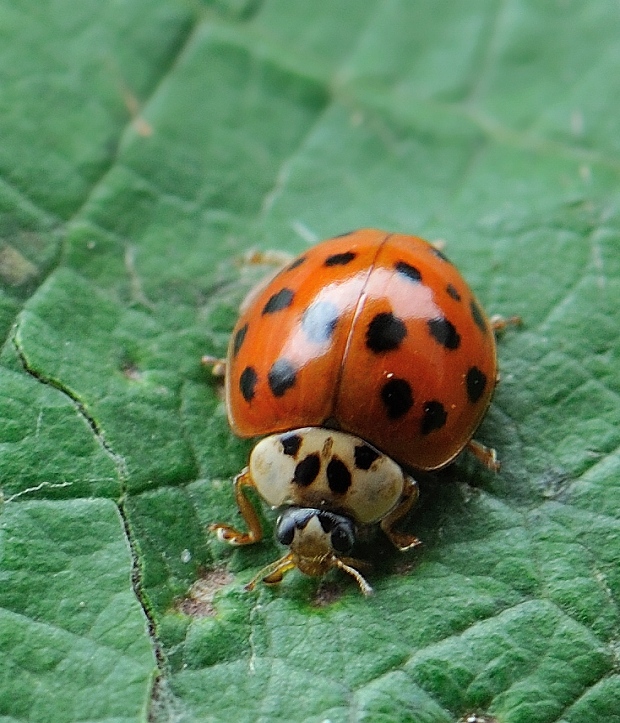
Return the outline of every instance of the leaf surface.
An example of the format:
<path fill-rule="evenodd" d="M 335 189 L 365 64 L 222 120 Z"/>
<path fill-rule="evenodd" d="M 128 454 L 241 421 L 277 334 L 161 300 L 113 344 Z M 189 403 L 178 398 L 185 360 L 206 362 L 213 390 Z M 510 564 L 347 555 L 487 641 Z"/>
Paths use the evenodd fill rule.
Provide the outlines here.
<path fill-rule="evenodd" d="M 0 619 L 0 721 L 347 721 L 453 723 L 474 712 L 505 723 L 612 723 L 620 721 L 620 494 L 620 370 L 619 55 L 620 9 L 610 0 L 597 3 L 481 0 L 453 3 L 266 0 L 81 2 L 0 2 L 0 329 L 4 338 L 0 359 Z M 501 386 L 477 437 L 497 449 L 504 466 L 494 477 L 463 457 L 449 474 L 423 486 L 423 498 L 408 523 L 425 544 L 419 552 L 398 556 L 378 536 L 368 547 L 376 596 L 366 601 L 350 580 L 334 574 L 319 582 L 292 572 L 279 588 L 243 593 L 243 584 L 281 552 L 269 535 L 255 548 L 232 550 L 205 534 L 209 523 L 237 520 L 230 479 L 244 466 L 251 443 L 231 436 L 218 384 L 200 364 L 201 354 L 223 355 L 240 301 L 266 270 L 239 262 L 250 249 L 295 253 L 323 238 L 367 225 L 440 239 L 489 312 L 522 316 L 524 327 L 507 331 L 500 341 Z M 275 515 L 262 511 L 269 532 Z"/>

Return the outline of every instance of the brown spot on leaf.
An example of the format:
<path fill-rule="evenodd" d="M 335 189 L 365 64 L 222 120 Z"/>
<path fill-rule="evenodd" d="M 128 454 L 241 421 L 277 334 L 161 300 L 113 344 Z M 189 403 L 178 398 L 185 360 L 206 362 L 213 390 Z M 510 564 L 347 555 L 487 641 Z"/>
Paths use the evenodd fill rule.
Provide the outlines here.
<path fill-rule="evenodd" d="M 24 256 L 15 248 L 7 243 L 0 245 L 0 280 L 12 287 L 23 285 L 38 275 L 38 268 Z"/>
<path fill-rule="evenodd" d="M 215 595 L 219 590 L 232 583 L 234 578 L 232 574 L 224 568 L 219 567 L 211 570 L 203 577 L 195 582 L 190 589 L 186 597 L 181 600 L 177 606 L 178 611 L 195 618 L 215 616 L 216 611 L 213 605 L 213 599 Z"/>
<path fill-rule="evenodd" d="M 313 607 L 324 608 L 329 606 L 339 601 L 343 594 L 342 588 L 335 582 L 327 581 L 329 582 L 322 582 L 316 592 L 316 594 L 312 602 Z"/>
<path fill-rule="evenodd" d="M 128 379 L 132 381 L 142 381 L 143 376 L 138 366 L 134 363 L 126 359 L 121 365 L 121 369 L 124 376 Z"/>

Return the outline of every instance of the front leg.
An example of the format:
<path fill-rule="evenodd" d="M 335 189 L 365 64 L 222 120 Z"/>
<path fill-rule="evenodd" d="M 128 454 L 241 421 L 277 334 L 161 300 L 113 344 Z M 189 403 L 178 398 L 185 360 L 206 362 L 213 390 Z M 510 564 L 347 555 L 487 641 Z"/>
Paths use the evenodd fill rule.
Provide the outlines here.
<path fill-rule="evenodd" d="M 248 528 L 248 532 L 242 532 L 228 525 L 217 523 L 211 525 L 209 530 L 217 533 L 218 539 L 237 546 L 254 544 L 262 539 L 263 533 L 261 523 L 253 504 L 247 496 L 246 488 L 256 488 L 254 481 L 247 467 L 240 474 L 236 476 L 234 482 L 235 497 L 240 512 Z"/>
<path fill-rule="evenodd" d="M 211 367 L 211 372 L 213 376 L 219 379 L 224 379 L 226 374 L 226 369 L 227 363 L 226 359 L 217 357 L 210 355 L 203 355 L 200 362 L 206 367 Z"/>
<path fill-rule="evenodd" d="M 393 529 L 394 525 L 404 517 L 412 507 L 417 500 L 419 495 L 419 490 L 416 481 L 407 476 L 401 498 L 398 504 L 380 523 L 381 528 L 395 546 L 401 551 L 405 551 L 413 548 L 421 544 L 420 540 L 413 535 L 396 531 Z"/>
<path fill-rule="evenodd" d="M 520 316 L 516 315 L 508 317 L 504 317 L 498 314 L 495 314 L 490 319 L 491 327 L 496 335 L 510 326 L 521 326 L 523 322 Z"/>
<path fill-rule="evenodd" d="M 466 444 L 466 449 L 472 454 L 489 470 L 495 472 L 499 472 L 501 465 L 498 459 L 495 449 L 488 447 L 473 439 L 472 439 Z"/>

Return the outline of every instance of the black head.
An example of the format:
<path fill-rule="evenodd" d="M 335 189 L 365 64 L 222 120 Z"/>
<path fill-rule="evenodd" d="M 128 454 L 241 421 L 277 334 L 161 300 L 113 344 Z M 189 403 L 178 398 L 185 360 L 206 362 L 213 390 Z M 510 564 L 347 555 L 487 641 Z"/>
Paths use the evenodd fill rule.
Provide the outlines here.
<path fill-rule="evenodd" d="M 330 554 L 345 555 L 350 552 L 355 542 L 356 536 L 355 524 L 350 518 L 332 512 L 309 508 L 290 507 L 281 514 L 277 521 L 276 536 L 280 543 L 291 547 L 292 551 L 302 558 L 315 558 Z"/>

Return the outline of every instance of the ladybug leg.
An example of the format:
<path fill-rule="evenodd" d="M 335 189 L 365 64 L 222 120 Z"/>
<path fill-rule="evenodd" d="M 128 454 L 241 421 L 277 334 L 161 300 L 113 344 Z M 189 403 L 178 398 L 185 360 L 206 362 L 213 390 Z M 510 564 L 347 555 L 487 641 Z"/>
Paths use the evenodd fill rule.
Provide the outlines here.
<path fill-rule="evenodd" d="M 262 527 L 256 511 L 252 503 L 246 494 L 245 488 L 255 488 L 255 484 L 247 467 L 240 474 L 236 476 L 234 482 L 235 497 L 240 512 L 248 527 L 248 532 L 242 532 L 228 525 L 217 523 L 210 526 L 209 531 L 216 532 L 219 539 L 233 545 L 239 546 L 252 544 L 261 540 L 263 535 Z"/>
<path fill-rule="evenodd" d="M 417 500 L 419 495 L 419 491 L 417 483 L 411 477 L 407 477 L 400 502 L 380 523 L 381 528 L 395 546 L 401 551 L 405 551 L 413 548 L 421 544 L 420 540 L 413 535 L 395 531 L 392 527 L 405 516 Z"/>
<path fill-rule="evenodd" d="M 219 378 L 224 378 L 226 373 L 226 359 L 219 358 L 211 355 L 203 355 L 201 359 L 201 363 L 205 366 L 209 367 L 210 365 L 212 372 L 213 376 Z"/>
<path fill-rule="evenodd" d="M 267 584 L 276 584 L 281 582 L 285 573 L 292 569 L 296 566 L 293 560 L 293 553 L 288 554 L 263 568 L 259 572 L 244 588 L 248 591 L 253 590 L 257 583 L 261 580 Z"/>
<path fill-rule="evenodd" d="M 490 319 L 491 326 L 495 334 L 504 330 L 509 326 L 522 326 L 522 320 L 520 316 L 503 317 L 500 315 L 493 315 Z"/>
<path fill-rule="evenodd" d="M 278 271 L 294 260 L 294 256 L 288 252 L 273 250 L 255 250 L 250 250 L 240 257 L 238 263 L 243 266 L 264 265 L 276 267 Z"/>
<path fill-rule="evenodd" d="M 245 254 L 238 262 L 241 267 L 262 266 L 271 267 L 271 271 L 249 291 L 240 306 L 239 312 L 243 313 L 252 305 L 256 298 L 268 285 L 274 278 L 279 273 L 289 264 L 293 261 L 294 257 L 289 253 L 278 251 L 265 251 L 253 250 Z"/>
<path fill-rule="evenodd" d="M 498 459 L 495 449 L 488 447 L 477 441 L 472 439 L 467 443 L 466 448 L 488 469 L 494 472 L 499 472 L 501 465 Z"/>

